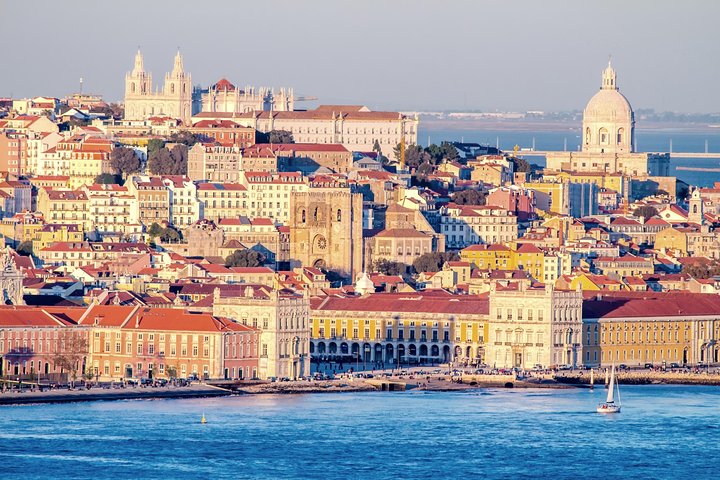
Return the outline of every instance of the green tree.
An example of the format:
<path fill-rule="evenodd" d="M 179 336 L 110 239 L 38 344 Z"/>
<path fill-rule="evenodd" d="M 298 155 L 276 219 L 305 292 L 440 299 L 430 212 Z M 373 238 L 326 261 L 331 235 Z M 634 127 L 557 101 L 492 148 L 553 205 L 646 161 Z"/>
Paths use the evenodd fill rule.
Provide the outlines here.
<path fill-rule="evenodd" d="M 20 243 L 16 249 L 16 251 L 19 255 L 26 256 L 31 256 L 34 254 L 33 249 L 33 245 L 32 241 L 25 241 L 21 243 Z"/>
<path fill-rule="evenodd" d="M 633 213 L 633 215 L 640 218 L 641 216 L 646 222 L 650 219 L 655 216 L 659 213 L 657 209 L 654 206 L 648 205 L 637 207 Z"/>
<path fill-rule="evenodd" d="M 410 145 L 406 145 L 405 152 L 405 166 L 411 168 L 416 168 L 423 163 L 433 163 L 433 159 L 422 147 L 412 144 Z M 393 148 L 394 155 L 398 162 L 400 161 L 400 144 L 398 144 Z"/>
<path fill-rule="evenodd" d="M 172 243 L 180 241 L 182 239 L 181 235 L 178 231 L 171 227 L 167 227 L 161 230 L 160 237 L 161 241 L 167 243 Z"/>
<path fill-rule="evenodd" d="M 187 131 L 180 131 L 171 135 L 168 140 L 169 143 L 181 144 L 187 147 L 191 147 L 197 143 L 203 141 L 207 140 L 207 136 L 192 133 Z"/>
<path fill-rule="evenodd" d="M 373 264 L 373 270 L 377 272 L 381 273 L 385 275 L 402 275 L 406 273 L 407 269 L 407 265 L 401 262 L 397 262 L 382 258 L 377 260 Z"/>
<path fill-rule="evenodd" d="M 413 267 L 416 272 L 436 272 L 441 270 L 445 262 L 459 260 L 459 255 L 454 252 L 433 252 L 424 254 L 416 259 L 413 263 Z"/>
<path fill-rule="evenodd" d="M 111 151 L 110 158 L 110 165 L 116 173 L 121 175 L 124 179 L 130 174 L 136 173 L 140 171 L 142 167 L 141 161 L 134 149 L 126 147 L 116 147 Z"/>
<path fill-rule="evenodd" d="M 676 198 L 679 200 L 677 201 L 684 200 L 688 197 L 689 193 L 689 187 L 678 182 L 678 184 L 676 188 L 676 194 L 677 192 Z"/>
<path fill-rule="evenodd" d="M 378 140 L 376 138 L 374 141 L 373 148 L 372 146 L 373 151 L 380 155 L 382 154 L 382 150 Z"/>
<path fill-rule="evenodd" d="M 532 168 L 529 162 L 522 158 L 511 157 L 511 160 L 514 165 L 514 172 L 531 172 Z"/>
<path fill-rule="evenodd" d="M 257 267 L 262 265 L 265 260 L 265 256 L 261 254 L 261 253 L 251 249 L 246 249 L 242 250 L 237 250 L 226 257 L 225 264 L 228 267 Z"/>
<path fill-rule="evenodd" d="M 444 159 L 450 162 L 458 159 L 458 153 L 456 147 L 450 142 L 442 141 L 440 148 L 441 156 L 440 160 Z"/>
<path fill-rule="evenodd" d="M 147 233 L 151 240 L 151 241 L 155 238 L 159 237 L 163 232 L 163 228 L 157 223 L 153 222 L 149 228 L 148 227 Z"/>
<path fill-rule="evenodd" d="M 456 192 L 452 195 L 452 199 L 456 204 L 461 205 L 485 205 L 486 201 L 486 197 L 484 193 L 477 190 L 471 189 L 467 189 Z"/>
<path fill-rule="evenodd" d="M 284 144 L 295 143 L 293 135 L 291 132 L 284 130 L 273 130 L 268 133 L 268 143 L 277 143 Z"/>
<path fill-rule="evenodd" d="M 162 139 L 154 138 L 149 140 L 147 146 L 148 156 L 152 153 L 157 151 L 165 147 L 166 143 L 166 141 Z"/>
<path fill-rule="evenodd" d="M 97 184 L 116 184 L 121 185 L 123 184 L 123 180 L 121 175 L 106 173 L 104 173 L 97 176 L 93 181 Z"/>
<path fill-rule="evenodd" d="M 696 279 L 705 279 L 720 275 L 720 262 L 716 260 L 709 262 L 702 262 L 698 261 L 694 263 L 683 264 L 682 273 L 690 276 Z"/>
<path fill-rule="evenodd" d="M 156 175 L 183 175 L 187 174 L 187 162 L 188 148 L 183 144 L 173 146 L 171 149 L 164 147 L 152 153 L 149 158 L 148 163 L 148 167 L 151 172 Z"/>
<path fill-rule="evenodd" d="M 56 344 L 60 346 L 56 351 L 52 357 L 53 362 L 55 366 L 60 367 L 61 373 L 68 372 L 73 381 L 77 378 L 77 373 L 80 367 L 80 362 L 84 356 L 88 353 L 88 344 L 85 332 L 76 331 L 74 328 L 65 328 L 59 335 L 59 340 Z"/>

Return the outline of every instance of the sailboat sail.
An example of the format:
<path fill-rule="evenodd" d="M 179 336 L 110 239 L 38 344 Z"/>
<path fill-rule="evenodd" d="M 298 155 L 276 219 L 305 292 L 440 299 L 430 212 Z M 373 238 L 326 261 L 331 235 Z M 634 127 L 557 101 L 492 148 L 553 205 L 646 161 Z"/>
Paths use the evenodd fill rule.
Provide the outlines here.
<path fill-rule="evenodd" d="M 615 370 L 614 365 L 613 365 L 611 373 L 608 391 L 607 399 L 606 401 L 611 404 L 614 400 L 614 392 L 615 374 Z"/>
<path fill-rule="evenodd" d="M 590 372 L 590 386 L 592 387 L 594 384 L 594 369 L 591 369 Z"/>

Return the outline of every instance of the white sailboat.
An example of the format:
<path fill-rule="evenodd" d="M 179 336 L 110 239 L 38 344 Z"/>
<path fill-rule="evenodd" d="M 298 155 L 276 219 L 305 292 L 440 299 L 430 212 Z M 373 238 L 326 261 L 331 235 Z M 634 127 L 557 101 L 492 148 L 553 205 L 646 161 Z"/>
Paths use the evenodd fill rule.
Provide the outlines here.
<path fill-rule="evenodd" d="M 611 371 L 610 380 L 608 386 L 608 394 L 605 402 L 598 405 L 597 410 L 598 413 L 619 413 L 621 410 L 621 406 L 619 385 L 615 376 L 615 368 L 613 364 Z M 615 402 L 614 395 L 615 389 L 617 389 L 618 399 L 617 403 Z"/>
<path fill-rule="evenodd" d="M 592 390 L 594 387 L 594 369 L 591 368 L 590 373 L 590 389 Z"/>

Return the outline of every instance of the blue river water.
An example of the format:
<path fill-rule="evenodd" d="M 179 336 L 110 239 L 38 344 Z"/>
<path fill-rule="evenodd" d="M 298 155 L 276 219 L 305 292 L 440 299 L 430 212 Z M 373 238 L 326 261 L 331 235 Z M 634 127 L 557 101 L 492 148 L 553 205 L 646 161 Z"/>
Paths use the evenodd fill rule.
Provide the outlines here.
<path fill-rule="evenodd" d="M 533 144 L 536 150 L 560 150 L 577 151 L 580 144 L 579 130 L 547 131 L 515 130 L 490 130 L 451 128 L 443 128 L 437 124 L 429 128 L 422 127 L 422 122 L 418 135 L 419 144 L 426 145 L 428 137 L 433 144 L 443 141 L 457 141 L 474 142 L 494 146 L 498 145 L 502 150 L 511 151 L 516 144 L 522 148 L 532 148 Z M 707 144 L 707 152 L 720 152 L 720 128 L 702 132 L 687 131 L 674 129 L 636 130 L 636 151 L 653 152 L 669 152 L 671 148 L 675 152 L 704 152 Z M 669 173 L 691 185 L 709 187 L 720 180 L 720 172 L 704 172 L 677 170 L 677 166 L 707 168 L 720 168 L 720 159 L 692 158 L 671 158 Z M 544 165 L 544 157 L 529 157 L 532 164 Z"/>
<path fill-rule="evenodd" d="M 209 399 L 104 402 L 0 407 L 0 478 L 12 479 L 90 478 L 95 479 L 155 478 L 182 479 L 283 479 L 334 478 L 338 479 L 583 478 L 703 479 L 715 477 L 720 449 L 720 387 L 622 386 L 623 412 L 614 416 L 594 413 L 606 390 L 505 390 L 495 389 L 459 392 L 346 393 L 330 394 L 246 396 Z M 209 422 L 203 426 L 199 421 L 203 412 Z"/>

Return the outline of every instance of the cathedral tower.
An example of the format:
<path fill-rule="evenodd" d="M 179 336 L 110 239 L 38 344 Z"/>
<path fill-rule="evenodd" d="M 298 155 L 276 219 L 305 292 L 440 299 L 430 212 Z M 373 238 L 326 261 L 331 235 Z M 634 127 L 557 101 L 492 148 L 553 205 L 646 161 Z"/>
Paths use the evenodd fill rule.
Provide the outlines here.
<path fill-rule="evenodd" d="M 153 92 L 152 75 L 144 70 L 143 57 L 139 49 L 136 55 L 133 70 L 125 75 L 125 110 L 124 119 L 129 120 L 144 120 L 151 116 L 167 116 L 179 119 L 186 125 L 190 125 L 192 113 L 192 86 L 191 75 L 184 71 L 183 60 L 179 51 L 175 56 L 173 69 L 171 73 L 166 74 L 163 90 L 159 92 Z"/>
<path fill-rule="evenodd" d="M 363 239 L 362 234 L 362 194 L 352 193 L 348 188 L 313 188 L 306 192 L 292 192 L 290 204 L 291 209 L 290 228 L 290 259 L 293 267 L 301 266 L 332 270 L 349 279 L 354 279 L 362 270 Z"/>
<path fill-rule="evenodd" d="M 704 219 L 703 201 L 702 199 L 699 188 L 695 188 L 692 193 L 689 202 L 688 217 L 688 221 L 702 226 Z"/>

